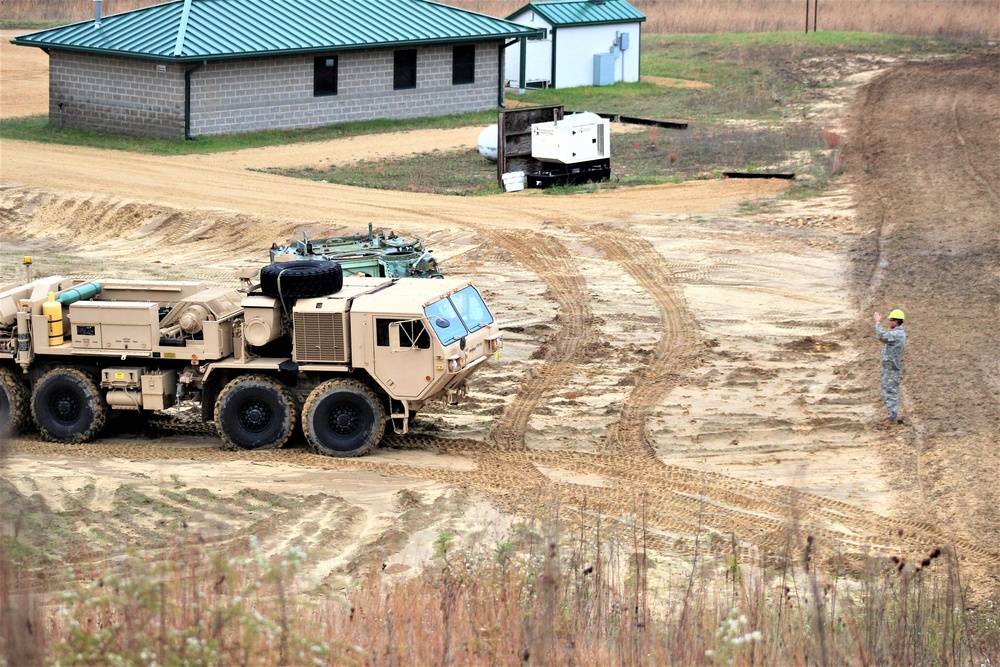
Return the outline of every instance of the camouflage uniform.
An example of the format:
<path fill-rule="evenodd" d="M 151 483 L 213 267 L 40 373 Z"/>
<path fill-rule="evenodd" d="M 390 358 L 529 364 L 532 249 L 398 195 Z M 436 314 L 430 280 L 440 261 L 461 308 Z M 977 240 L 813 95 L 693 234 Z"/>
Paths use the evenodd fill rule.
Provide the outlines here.
<path fill-rule="evenodd" d="M 902 325 L 892 329 L 883 328 L 882 323 L 878 322 L 875 325 L 877 339 L 883 342 L 881 357 L 881 393 L 890 419 L 897 420 L 899 408 L 899 389 L 901 378 L 901 367 L 906 338 Z"/>

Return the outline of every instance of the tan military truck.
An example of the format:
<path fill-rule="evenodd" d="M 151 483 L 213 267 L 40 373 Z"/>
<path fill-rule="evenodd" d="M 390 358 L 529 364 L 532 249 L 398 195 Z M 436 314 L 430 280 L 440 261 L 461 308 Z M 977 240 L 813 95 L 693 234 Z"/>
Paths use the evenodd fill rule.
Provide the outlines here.
<path fill-rule="evenodd" d="M 283 446 L 299 422 L 310 446 L 320 454 L 357 457 L 376 447 L 388 422 L 396 433 L 405 434 L 416 411 L 435 398 L 454 405 L 465 395 L 468 378 L 495 354 L 502 344 L 498 326 L 479 292 L 469 281 L 344 277 L 338 263 L 322 261 L 298 261 L 264 266 L 259 273 L 243 274 L 243 288 L 212 287 L 190 281 L 74 280 L 61 277 L 42 278 L 0 292 L 0 427 L 13 433 L 33 423 L 46 440 L 80 443 L 98 436 L 111 410 L 157 413 L 188 402 L 199 405 L 201 421 L 214 424 L 222 440 L 232 448 L 255 451 Z"/>

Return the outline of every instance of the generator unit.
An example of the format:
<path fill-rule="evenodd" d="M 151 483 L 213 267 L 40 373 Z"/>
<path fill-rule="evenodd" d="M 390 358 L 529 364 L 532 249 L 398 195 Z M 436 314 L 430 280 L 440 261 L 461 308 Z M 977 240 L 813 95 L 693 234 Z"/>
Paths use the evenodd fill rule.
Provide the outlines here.
<path fill-rule="evenodd" d="M 610 176 L 610 121 L 594 113 L 585 112 L 569 115 L 561 120 L 532 124 L 532 157 L 542 163 L 541 169 L 528 175 L 528 186 L 534 188 L 545 188 L 555 185 L 576 184 L 608 180 Z"/>

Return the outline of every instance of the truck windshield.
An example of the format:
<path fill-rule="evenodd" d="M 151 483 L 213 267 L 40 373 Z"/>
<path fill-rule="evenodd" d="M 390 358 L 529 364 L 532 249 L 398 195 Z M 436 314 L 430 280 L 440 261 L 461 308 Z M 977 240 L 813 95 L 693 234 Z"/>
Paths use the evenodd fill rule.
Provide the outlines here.
<path fill-rule="evenodd" d="M 424 308 L 425 313 L 441 343 L 446 346 L 457 341 L 467 334 L 478 330 L 492 323 L 494 319 L 476 289 L 470 285 L 449 296 L 432 303 Z"/>

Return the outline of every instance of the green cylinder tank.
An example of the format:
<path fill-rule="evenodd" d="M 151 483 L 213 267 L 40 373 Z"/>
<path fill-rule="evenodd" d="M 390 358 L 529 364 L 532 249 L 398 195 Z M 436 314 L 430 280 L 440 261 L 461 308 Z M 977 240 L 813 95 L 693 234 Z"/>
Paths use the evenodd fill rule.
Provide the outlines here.
<path fill-rule="evenodd" d="M 102 290 L 101 284 L 97 282 L 91 282 L 64 292 L 58 297 L 57 301 L 63 305 L 69 305 L 81 300 L 89 299 L 99 294 Z"/>

